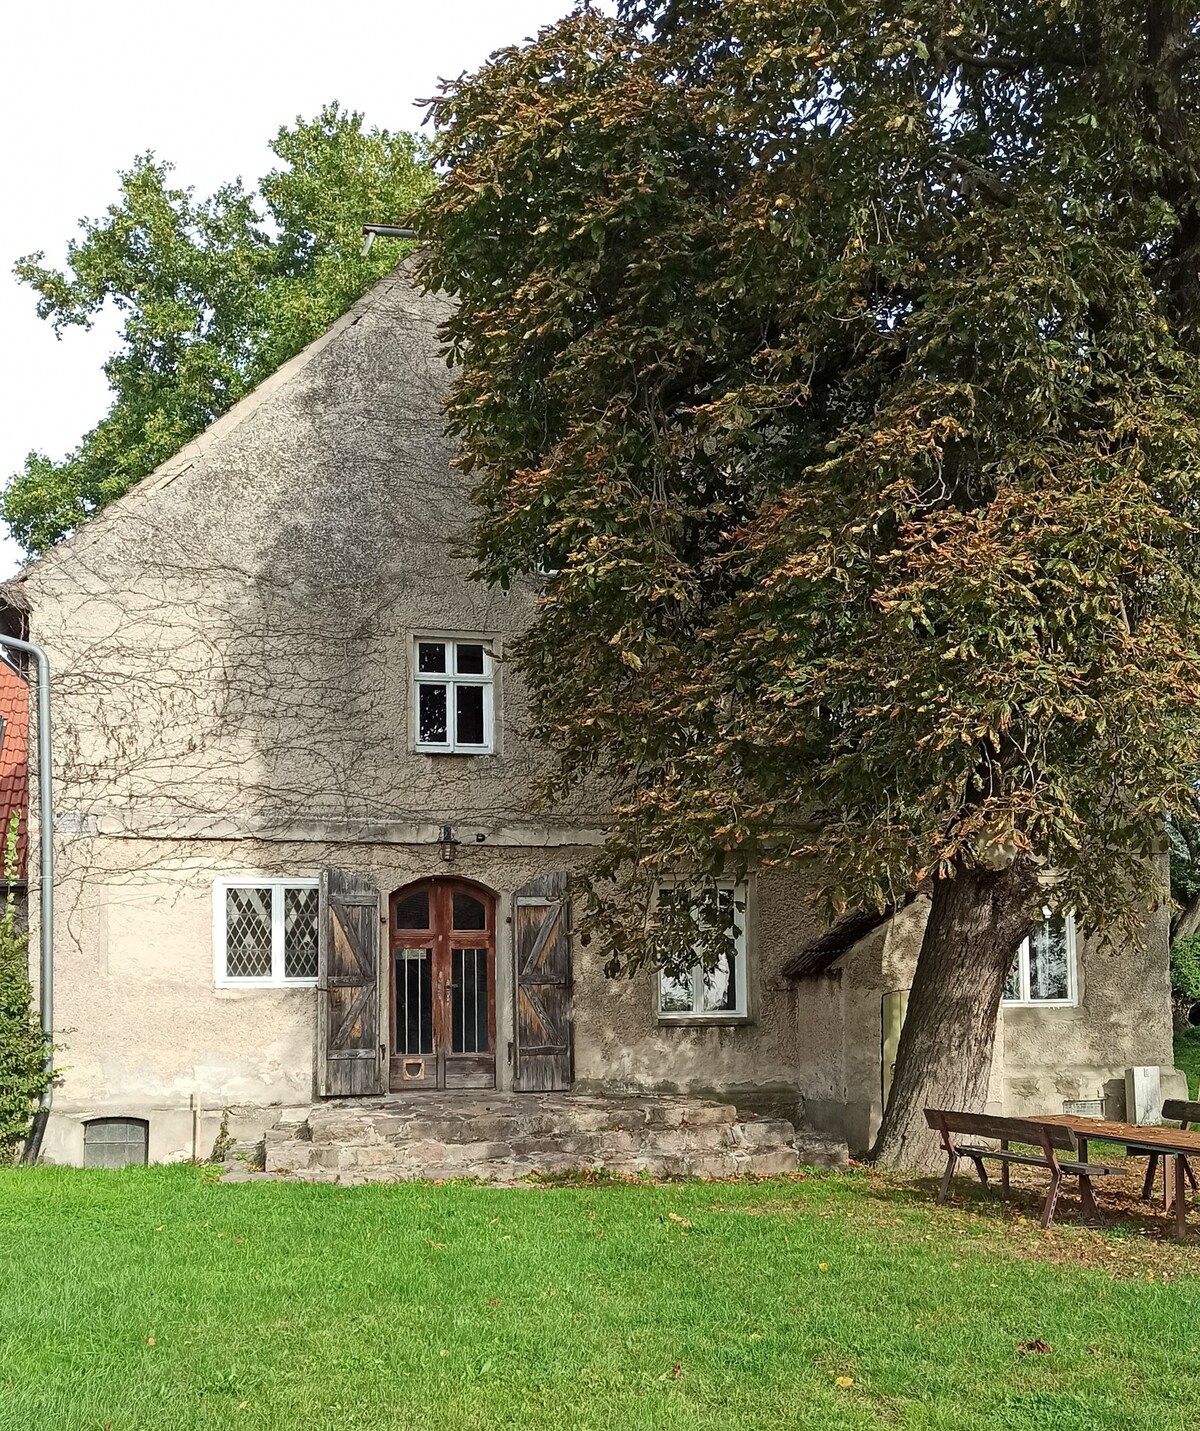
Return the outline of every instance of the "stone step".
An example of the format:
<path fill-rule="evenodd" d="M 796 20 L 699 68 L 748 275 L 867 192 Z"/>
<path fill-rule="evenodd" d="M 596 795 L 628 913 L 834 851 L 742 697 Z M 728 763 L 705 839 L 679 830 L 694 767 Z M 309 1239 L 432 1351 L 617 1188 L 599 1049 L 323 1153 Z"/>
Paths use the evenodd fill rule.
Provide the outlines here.
<path fill-rule="evenodd" d="M 346 1100 L 313 1106 L 303 1124 L 290 1120 L 268 1133 L 265 1144 L 265 1171 L 315 1180 L 363 1181 L 463 1177 L 510 1183 L 533 1175 L 602 1170 L 628 1175 L 721 1177 L 747 1174 L 763 1176 L 792 1172 L 799 1162 L 792 1124 L 786 1120 L 738 1116 L 732 1105 L 691 1098 L 453 1093 L 423 1094 L 378 1100 Z M 837 1156 L 834 1149 L 814 1149 L 825 1162 Z"/>

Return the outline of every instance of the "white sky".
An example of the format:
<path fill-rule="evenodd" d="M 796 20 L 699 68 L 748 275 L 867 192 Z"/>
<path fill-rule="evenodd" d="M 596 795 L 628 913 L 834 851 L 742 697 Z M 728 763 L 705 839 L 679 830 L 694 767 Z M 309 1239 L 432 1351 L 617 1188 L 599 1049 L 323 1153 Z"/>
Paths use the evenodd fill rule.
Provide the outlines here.
<path fill-rule="evenodd" d="M 106 411 L 110 395 L 100 367 L 113 345 L 114 324 L 101 322 L 90 332 L 72 328 L 60 342 L 34 311 L 34 295 L 10 276 L 15 258 L 39 249 L 57 266 L 81 216 L 98 217 L 117 193 L 117 171 L 145 149 L 176 163 L 175 178 L 204 194 L 238 174 L 251 184 L 274 162 L 266 146 L 279 127 L 331 100 L 364 112 L 369 123 L 393 129 L 419 127 L 423 112 L 414 103 L 435 93 L 438 79 L 478 67 L 493 50 L 532 34 L 571 9 L 570 0 L 364 0 L 318 3 L 313 0 L 211 0 L 188 6 L 145 0 L 46 0 L 7 9 L 0 52 L 0 85 L 8 116 L 0 146 L 5 182 L 0 229 L 0 482 L 19 469 L 31 448 L 60 459 Z M 0 543 L 0 579 L 19 565 L 19 550 L 5 537 Z"/>

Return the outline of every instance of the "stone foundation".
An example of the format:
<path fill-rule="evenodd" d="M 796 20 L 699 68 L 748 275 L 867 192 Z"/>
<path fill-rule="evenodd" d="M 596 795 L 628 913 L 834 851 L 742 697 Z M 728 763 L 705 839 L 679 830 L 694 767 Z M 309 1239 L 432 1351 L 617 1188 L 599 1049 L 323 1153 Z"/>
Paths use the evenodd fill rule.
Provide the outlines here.
<path fill-rule="evenodd" d="M 265 1135 L 265 1172 L 305 1180 L 349 1183 L 463 1177 L 510 1184 L 534 1176 L 600 1171 L 621 1175 L 720 1177 L 777 1175 L 794 1171 L 803 1159 L 823 1166 L 844 1166 L 845 1147 L 830 1140 L 806 1140 L 799 1150 L 793 1126 L 785 1120 L 742 1116 L 729 1104 L 682 1097 L 604 1097 L 565 1093 L 533 1095 L 490 1093 L 419 1094 L 405 1098 L 337 1101 L 313 1106 L 303 1121 L 280 1124 Z"/>

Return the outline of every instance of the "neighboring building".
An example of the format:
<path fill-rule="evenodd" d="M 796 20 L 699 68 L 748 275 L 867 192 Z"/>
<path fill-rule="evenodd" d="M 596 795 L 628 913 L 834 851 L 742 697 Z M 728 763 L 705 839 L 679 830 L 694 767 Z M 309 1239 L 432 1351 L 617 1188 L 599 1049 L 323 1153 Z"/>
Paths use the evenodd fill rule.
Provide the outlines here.
<path fill-rule="evenodd" d="M 529 792 L 544 755 L 524 737 L 528 699 L 505 656 L 531 613 L 532 589 L 502 593 L 474 584 L 454 545 L 467 517 L 466 481 L 453 468 L 439 413 L 448 377 L 435 334 L 444 304 L 417 292 L 403 267 L 197 440 L 10 585 L 6 616 L 48 649 L 53 676 L 57 859 L 56 1007 L 64 1073 L 44 1147 L 52 1161 L 82 1161 L 86 1134 L 98 1160 L 118 1159 L 147 1126 L 151 1158 L 181 1158 L 209 1149 L 223 1108 L 233 1107 L 244 1130 L 319 1097 L 440 1088 L 707 1092 L 750 1109 L 775 1110 L 865 1147 L 879 1121 L 887 1064 L 924 919 L 921 903 L 828 958 L 806 959 L 822 931 L 800 875 L 762 874 L 736 895 L 746 908 L 736 959 L 710 980 L 604 979 L 598 956 L 572 939 L 566 881 L 600 842 L 605 811 L 584 799 L 550 813 L 533 809 Z M 1019 958 L 997 1043 L 993 1101 L 1013 1113 L 1112 1096 L 1127 1065 L 1170 1063 L 1166 910 L 1150 918 L 1141 942 L 1108 953 L 1052 923 Z"/>
<path fill-rule="evenodd" d="M 19 924 L 26 923 L 26 880 L 28 847 L 29 689 L 27 681 L 18 664 L 0 650 L 0 900 L 13 899 Z M 7 857 L 9 832 L 14 823 L 16 837 L 11 868 Z"/>

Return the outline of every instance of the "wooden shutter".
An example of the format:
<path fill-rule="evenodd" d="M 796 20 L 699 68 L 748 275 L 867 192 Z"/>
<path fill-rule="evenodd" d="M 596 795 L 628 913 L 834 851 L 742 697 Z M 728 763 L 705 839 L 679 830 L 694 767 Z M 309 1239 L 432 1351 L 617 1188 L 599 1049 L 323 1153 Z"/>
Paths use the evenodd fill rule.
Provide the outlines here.
<path fill-rule="evenodd" d="M 385 1089 L 383 1047 L 380 1013 L 385 972 L 380 960 L 380 921 L 378 892 L 369 881 L 343 870 L 323 870 L 320 880 L 317 1048 L 317 1085 L 320 1096 L 333 1097 L 383 1093 Z"/>
<path fill-rule="evenodd" d="M 514 894 L 513 917 L 516 999 L 514 1054 L 514 1088 L 525 1091 L 563 1090 L 570 1086 L 573 1075 L 573 1049 L 572 1045 L 570 909 L 566 873 L 553 873 L 531 881 Z"/>

